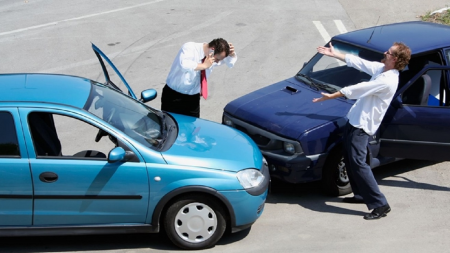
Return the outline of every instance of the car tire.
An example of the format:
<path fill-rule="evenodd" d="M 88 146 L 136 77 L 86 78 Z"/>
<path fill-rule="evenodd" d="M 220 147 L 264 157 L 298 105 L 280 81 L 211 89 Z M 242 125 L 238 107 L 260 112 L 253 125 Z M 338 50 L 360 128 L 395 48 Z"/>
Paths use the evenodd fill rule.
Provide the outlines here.
<path fill-rule="evenodd" d="M 211 197 L 203 195 L 189 195 L 178 199 L 171 204 L 168 208 L 164 220 L 164 227 L 167 235 L 172 242 L 177 246 L 183 249 L 196 250 L 213 247 L 222 236 L 226 228 L 226 221 L 224 217 L 224 213 L 222 207 Z"/>
<path fill-rule="evenodd" d="M 339 148 L 332 151 L 329 155 L 327 159 L 323 168 L 322 180 L 322 184 L 324 192 L 328 195 L 335 196 L 339 196 L 346 195 L 352 192 L 344 160 L 343 158 L 342 149 Z"/>

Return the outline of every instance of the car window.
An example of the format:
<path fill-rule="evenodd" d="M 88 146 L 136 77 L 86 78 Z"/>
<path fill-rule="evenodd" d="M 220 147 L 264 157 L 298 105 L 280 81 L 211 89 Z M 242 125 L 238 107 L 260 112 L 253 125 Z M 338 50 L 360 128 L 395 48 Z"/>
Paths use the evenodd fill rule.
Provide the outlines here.
<path fill-rule="evenodd" d="M 0 123 L 1 121 L 0 128 L 0 157 L 20 157 L 19 147 L 15 125 L 12 115 L 8 112 L 0 112 Z"/>
<path fill-rule="evenodd" d="M 450 65 L 450 49 L 447 49 L 445 52 L 446 57 L 447 59 L 447 63 L 449 63 Z"/>
<path fill-rule="evenodd" d="M 28 117 L 28 121 L 37 158 L 50 157 L 84 159 L 99 159 L 106 160 L 110 150 L 117 146 L 117 141 L 114 137 L 106 138 L 102 138 L 96 143 L 96 137 L 100 130 L 88 123 L 78 119 L 64 115 L 41 112 L 31 112 Z"/>
<path fill-rule="evenodd" d="M 446 71 L 438 69 L 432 69 L 434 70 L 429 70 L 423 73 L 417 78 L 413 82 L 402 94 L 402 101 L 404 105 L 421 106 L 446 106 L 447 89 L 445 83 L 445 75 Z M 436 63 L 428 62 L 428 65 L 432 65 L 441 66 Z"/>
<path fill-rule="evenodd" d="M 345 62 L 320 54 L 316 54 L 300 71 L 297 76 L 305 75 L 320 83 L 330 85 L 338 90 L 343 87 L 361 82 L 370 80 L 371 76 L 354 68 L 346 66 Z M 336 41 L 332 41 L 334 49 L 340 53 L 356 55 L 364 59 L 371 61 L 379 61 L 383 58 L 383 54 L 372 51 L 362 48 Z"/>
<path fill-rule="evenodd" d="M 162 120 L 157 111 L 154 110 L 135 100 L 128 96 L 102 85 L 93 84 L 92 87 L 91 93 L 84 109 L 95 115 L 123 132 L 132 138 L 146 146 L 154 148 L 158 146 L 162 138 Z"/>

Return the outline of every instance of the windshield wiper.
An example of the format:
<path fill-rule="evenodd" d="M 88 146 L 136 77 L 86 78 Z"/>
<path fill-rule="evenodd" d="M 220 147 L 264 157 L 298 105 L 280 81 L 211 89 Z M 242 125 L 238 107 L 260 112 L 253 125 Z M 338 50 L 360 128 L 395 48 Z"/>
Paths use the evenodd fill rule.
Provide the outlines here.
<path fill-rule="evenodd" d="M 337 91 L 338 90 L 324 83 L 319 82 L 314 80 L 310 77 L 304 74 L 300 73 L 297 75 L 306 79 L 310 82 L 309 86 L 312 88 L 315 88 L 317 91 L 322 90 L 326 91 L 330 93 L 333 93 Z"/>
<path fill-rule="evenodd" d="M 319 88 L 326 91 L 330 93 L 333 93 L 337 91 L 338 90 L 326 84 L 322 83 L 316 83 Z"/>
<path fill-rule="evenodd" d="M 320 88 L 318 86 L 314 80 L 310 77 L 304 74 L 300 73 L 296 75 L 304 78 L 309 81 L 308 86 L 309 86 L 314 89 L 318 91 L 319 91 Z"/>

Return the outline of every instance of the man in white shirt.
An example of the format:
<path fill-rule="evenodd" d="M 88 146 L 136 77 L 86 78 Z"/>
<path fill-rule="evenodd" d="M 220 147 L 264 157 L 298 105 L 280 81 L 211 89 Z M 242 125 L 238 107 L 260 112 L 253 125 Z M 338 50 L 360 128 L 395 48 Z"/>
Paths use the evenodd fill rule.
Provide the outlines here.
<path fill-rule="evenodd" d="M 374 210 L 370 213 L 365 215 L 364 219 L 369 220 L 378 219 L 386 216 L 391 209 L 385 197 L 381 192 L 371 170 L 370 166 L 366 163 L 367 147 L 369 141 L 369 137 L 375 134 L 380 125 L 398 86 L 399 73 L 409 62 L 411 55 L 410 49 L 403 43 L 395 42 L 384 54 L 384 58 L 379 62 L 371 62 L 350 54 L 343 54 L 334 50 L 330 41 L 329 47 L 318 47 L 318 52 L 325 55 L 339 59 L 346 62 L 347 66 L 355 68 L 372 76 L 371 80 L 342 88 L 341 90 L 332 94 L 322 93 L 322 97 L 313 99 L 313 102 L 319 102 L 344 96 L 350 99 L 357 99 L 347 114 L 348 122 L 344 131 L 344 138 L 343 142 L 344 150 L 344 157 L 348 174 L 354 197 L 348 197 L 343 199 L 344 202 L 351 203 L 365 203 L 369 210 Z"/>
<path fill-rule="evenodd" d="M 202 74 L 207 81 L 214 67 L 222 65 L 224 62 L 228 67 L 232 68 L 237 60 L 237 56 L 235 52 L 232 44 L 221 38 L 217 38 L 208 43 L 202 43 L 188 42 L 184 44 L 179 51 L 171 67 L 171 69 L 166 80 L 166 84 L 163 90 L 161 98 L 161 110 L 196 117 L 200 117 L 200 94 L 206 99 L 207 95 L 207 91 L 206 87 L 201 87 L 202 82 L 201 80 Z"/>

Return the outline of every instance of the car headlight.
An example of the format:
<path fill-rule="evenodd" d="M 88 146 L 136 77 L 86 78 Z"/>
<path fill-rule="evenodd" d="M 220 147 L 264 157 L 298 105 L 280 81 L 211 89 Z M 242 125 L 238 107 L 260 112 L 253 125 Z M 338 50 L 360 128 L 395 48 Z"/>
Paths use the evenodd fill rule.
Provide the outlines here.
<path fill-rule="evenodd" d="M 223 119 L 222 120 L 223 124 L 224 124 L 226 125 L 234 128 L 235 127 L 234 124 L 230 118 L 229 118 L 225 115 L 223 115 Z"/>
<path fill-rule="evenodd" d="M 264 176 L 259 170 L 255 169 L 244 169 L 246 170 L 239 171 L 237 174 L 237 178 L 244 189 L 247 189 L 259 186 L 264 180 Z"/>
<path fill-rule="evenodd" d="M 294 144 L 286 142 L 283 143 L 284 149 L 284 151 L 290 154 L 294 154 L 295 152 L 295 148 Z"/>

